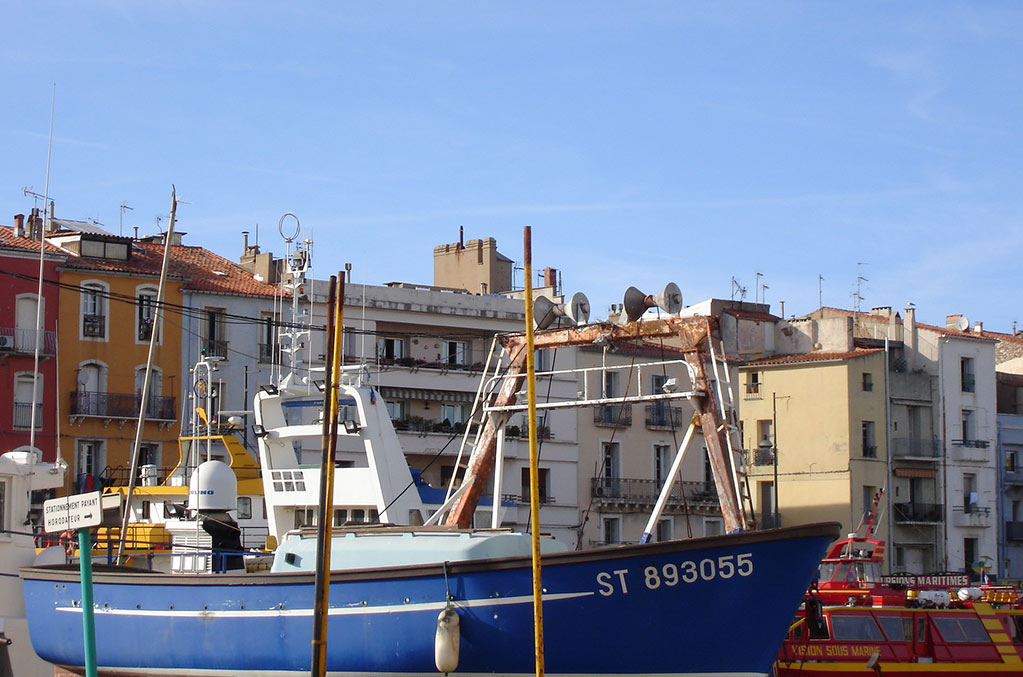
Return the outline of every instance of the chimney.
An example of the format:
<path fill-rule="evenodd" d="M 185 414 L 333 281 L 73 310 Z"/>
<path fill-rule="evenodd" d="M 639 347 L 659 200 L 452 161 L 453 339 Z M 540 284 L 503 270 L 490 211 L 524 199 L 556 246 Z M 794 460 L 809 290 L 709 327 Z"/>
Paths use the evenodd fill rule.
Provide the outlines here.
<path fill-rule="evenodd" d="M 546 287 L 555 288 L 557 284 L 557 269 L 550 267 L 546 267 L 543 272 L 543 286 Z"/>
<path fill-rule="evenodd" d="M 946 316 L 946 329 L 955 329 L 957 321 L 962 318 L 962 314 L 952 314 Z"/>
<path fill-rule="evenodd" d="M 883 306 L 879 307 L 875 307 L 871 309 L 871 314 L 883 316 L 889 319 L 892 310 L 890 306 Z"/>
<path fill-rule="evenodd" d="M 973 329 L 974 333 L 981 335 L 983 334 L 983 325 L 981 321 L 975 321 Z"/>
<path fill-rule="evenodd" d="M 459 249 L 464 249 L 464 228 L 460 224 L 459 229 Z"/>
<path fill-rule="evenodd" d="M 24 225 L 24 214 L 15 214 L 14 217 L 14 236 L 21 238 L 25 236 Z"/>
<path fill-rule="evenodd" d="M 243 239 L 243 254 L 247 252 L 249 247 L 248 242 L 249 231 L 242 231 Z"/>
<path fill-rule="evenodd" d="M 52 199 L 49 206 L 50 232 L 56 231 L 56 227 L 54 224 L 54 202 Z"/>

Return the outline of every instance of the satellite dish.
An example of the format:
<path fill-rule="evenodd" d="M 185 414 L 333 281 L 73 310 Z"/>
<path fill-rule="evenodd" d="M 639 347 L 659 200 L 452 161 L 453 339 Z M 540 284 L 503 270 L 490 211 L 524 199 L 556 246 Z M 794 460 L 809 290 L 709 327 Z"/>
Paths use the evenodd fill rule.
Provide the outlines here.
<path fill-rule="evenodd" d="M 677 284 L 671 282 L 657 295 L 646 295 L 635 287 L 629 287 L 625 294 L 624 301 L 624 306 L 627 317 L 630 322 L 638 320 L 648 308 L 657 307 L 672 315 L 679 313 L 682 307 L 682 293 Z"/>
<path fill-rule="evenodd" d="M 960 316 L 955 322 L 955 328 L 960 331 L 964 332 L 968 330 L 969 326 L 969 322 L 968 317 L 964 316 Z"/>
<path fill-rule="evenodd" d="M 538 296 L 534 302 L 534 324 L 537 329 L 546 329 L 562 318 L 566 319 L 574 325 L 586 324 L 589 318 L 590 306 L 588 299 L 583 293 L 577 292 L 571 298 L 568 304 L 558 304 L 543 296 Z"/>

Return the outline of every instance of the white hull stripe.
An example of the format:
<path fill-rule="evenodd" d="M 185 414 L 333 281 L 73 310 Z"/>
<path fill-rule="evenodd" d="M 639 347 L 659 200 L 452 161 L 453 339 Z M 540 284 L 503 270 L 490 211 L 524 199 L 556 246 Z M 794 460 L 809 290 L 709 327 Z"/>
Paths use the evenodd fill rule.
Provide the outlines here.
<path fill-rule="evenodd" d="M 113 609 L 96 607 L 94 611 L 95 615 L 195 618 L 209 619 L 220 618 L 252 618 L 313 616 L 313 609 L 248 609 L 213 611 L 205 610 L 149 609 Z M 364 606 L 360 604 L 340 608 L 330 607 L 328 616 L 338 616 L 430 611 L 438 611 L 446 608 L 446 601 L 380 606 Z M 457 608 L 479 608 L 526 604 L 532 604 L 534 598 L 530 596 L 455 601 L 451 602 Z M 588 592 L 549 594 L 543 595 L 543 602 L 556 601 L 591 596 L 596 593 Z M 81 607 L 57 607 L 56 610 L 62 612 L 81 613 Z"/>

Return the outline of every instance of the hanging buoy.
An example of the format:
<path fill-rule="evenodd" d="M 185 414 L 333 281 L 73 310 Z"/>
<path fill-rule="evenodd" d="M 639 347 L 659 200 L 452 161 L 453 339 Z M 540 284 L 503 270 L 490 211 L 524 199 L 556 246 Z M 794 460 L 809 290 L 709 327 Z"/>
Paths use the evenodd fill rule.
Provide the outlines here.
<path fill-rule="evenodd" d="M 449 604 L 438 616 L 435 640 L 435 663 L 438 671 L 446 674 L 456 670 L 459 658 L 460 630 L 460 619 L 453 606 Z"/>

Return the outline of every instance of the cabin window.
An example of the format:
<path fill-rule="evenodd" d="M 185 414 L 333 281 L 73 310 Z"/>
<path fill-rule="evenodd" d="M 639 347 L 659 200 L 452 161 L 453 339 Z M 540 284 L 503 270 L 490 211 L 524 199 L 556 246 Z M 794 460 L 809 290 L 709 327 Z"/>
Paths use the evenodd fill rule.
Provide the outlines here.
<path fill-rule="evenodd" d="M 956 617 L 935 618 L 934 622 L 942 637 L 948 642 L 989 642 L 990 639 L 979 618 L 972 616 L 954 616 Z"/>
<path fill-rule="evenodd" d="M 912 619 L 895 616 L 880 616 L 877 619 L 889 641 L 899 642 L 910 641 L 912 634 Z"/>
<path fill-rule="evenodd" d="M 296 508 L 295 513 L 295 528 L 311 527 L 316 525 L 316 508 Z"/>
<path fill-rule="evenodd" d="M 242 496 L 237 498 L 237 507 L 238 519 L 252 519 L 252 507 L 251 498 Z"/>
<path fill-rule="evenodd" d="M 275 491 L 305 491 L 305 484 L 302 471 L 272 471 L 273 486 Z"/>
<path fill-rule="evenodd" d="M 885 640 L 873 617 L 869 615 L 855 614 L 844 614 L 832 613 L 830 617 L 834 639 L 840 641 L 871 641 L 880 642 Z"/>

